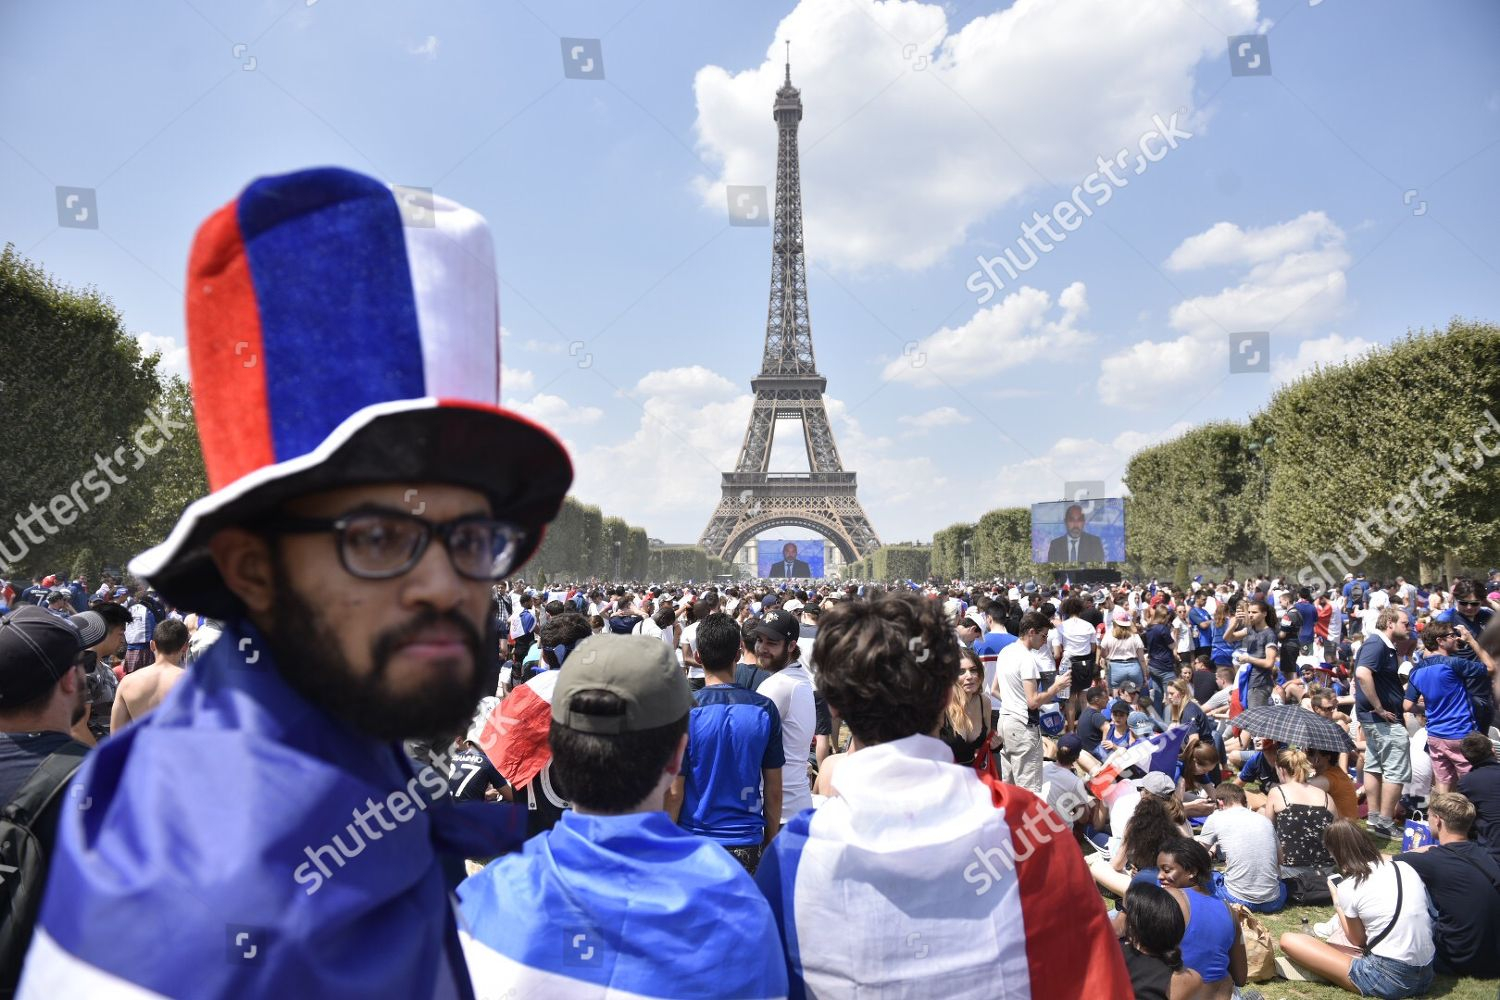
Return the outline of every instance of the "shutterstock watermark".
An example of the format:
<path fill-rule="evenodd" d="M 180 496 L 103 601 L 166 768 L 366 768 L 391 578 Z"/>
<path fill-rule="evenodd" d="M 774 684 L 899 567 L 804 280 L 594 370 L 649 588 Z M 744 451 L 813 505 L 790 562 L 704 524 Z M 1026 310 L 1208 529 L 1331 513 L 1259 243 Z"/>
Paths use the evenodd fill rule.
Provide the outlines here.
<path fill-rule="evenodd" d="M 68 489 L 55 495 L 42 507 L 32 501 L 27 512 L 15 514 L 15 527 L 8 532 L 11 548 L 0 537 L 0 573 L 8 573 L 13 565 L 21 563 L 35 545 L 40 545 L 92 509 L 81 494 L 86 489 L 94 508 L 106 502 L 116 486 L 122 486 L 129 480 L 125 473 L 140 470 L 147 458 L 156 454 L 172 439 L 175 431 L 185 429 L 190 425 L 173 420 L 164 414 L 147 409 L 147 420 L 132 435 L 136 448 L 131 452 L 128 445 L 122 445 L 107 456 L 95 453 L 93 467 L 72 483 Z M 154 431 L 156 436 L 154 447 L 148 444 L 146 438 Z M 133 457 L 133 464 L 125 468 L 128 459 Z"/>
<path fill-rule="evenodd" d="M 1486 460 L 1500 455 L 1500 422 L 1489 409 L 1483 412 L 1484 422 L 1472 433 L 1473 451 L 1468 450 L 1466 440 L 1455 441 L 1449 448 L 1432 451 L 1432 461 L 1384 506 L 1371 507 L 1354 520 L 1354 529 L 1344 538 L 1349 550 L 1336 544 L 1333 551 L 1306 554 L 1312 562 L 1298 571 L 1296 578 L 1302 586 L 1332 585 L 1362 563 L 1401 527 L 1416 519 L 1430 504 L 1451 492 L 1455 483 L 1465 483 L 1468 478 L 1462 467 L 1471 472 L 1481 469 Z M 1492 431 L 1495 442 L 1492 446 L 1485 444 Z"/>
<path fill-rule="evenodd" d="M 350 823 L 346 825 L 347 845 L 340 834 L 333 834 L 329 841 L 315 848 L 310 846 L 303 848 L 308 860 L 297 866 L 292 877 L 310 897 L 333 876 L 335 870 L 330 863 L 341 869 L 350 861 L 362 854 L 369 843 L 382 839 L 385 833 L 398 830 L 397 824 L 407 822 L 449 792 L 449 781 L 430 763 L 408 780 L 405 787 L 393 790 L 380 801 L 367 797 L 364 808 L 353 809 Z M 431 793 L 425 797 L 418 793 L 419 786 Z M 387 812 L 395 822 L 386 819 Z"/>
<path fill-rule="evenodd" d="M 1002 879 L 1002 872 L 1013 872 L 1017 865 L 1029 859 L 1037 849 L 1051 842 L 1053 838 L 1061 835 L 1072 836 L 1072 826 L 1051 807 L 1038 809 L 1027 816 L 1018 829 L 1013 830 L 1010 840 L 999 845 L 984 848 L 974 847 L 973 852 L 977 860 L 966 866 L 963 872 L 965 881 L 976 886 L 975 895 L 983 895 Z M 1075 815 L 1079 809 L 1087 807 L 1087 800 L 1071 792 L 1063 792 L 1058 799 L 1059 810 L 1067 815 Z"/>
<path fill-rule="evenodd" d="M 1072 189 L 1070 198 L 1059 202 L 1046 214 L 1034 211 L 1031 222 L 1023 223 L 1015 248 L 1007 248 L 999 255 L 990 258 L 976 257 L 979 268 L 969 275 L 965 288 L 979 295 L 978 304 L 984 305 L 1006 286 L 997 270 L 1001 268 L 1010 280 L 1015 280 L 1036 265 L 1041 255 L 1049 253 L 1082 225 L 1083 221 L 1111 200 L 1115 191 L 1128 185 L 1131 177 L 1117 173 L 1133 161 L 1133 175 L 1140 176 L 1151 163 L 1159 162 L 1182 141 L 1194 135 L 1178 126 L 1179 113 L 1173 113 L 1165 123 L 1159 114 L 1152 117 L 1153 127 L 1142 135 L 1135 145 L 1136 153 L 1131 161 L 1132 147 L 1121 148 L 1112 158 L 1096 157 L 1097 169 Z M 1038 234 L 1045 231 L 1046 240 Z M 1053 229 L 1054 222 L 1062 231 Z M 1017 251 L 1025 254 L 1024 261 Z"/>

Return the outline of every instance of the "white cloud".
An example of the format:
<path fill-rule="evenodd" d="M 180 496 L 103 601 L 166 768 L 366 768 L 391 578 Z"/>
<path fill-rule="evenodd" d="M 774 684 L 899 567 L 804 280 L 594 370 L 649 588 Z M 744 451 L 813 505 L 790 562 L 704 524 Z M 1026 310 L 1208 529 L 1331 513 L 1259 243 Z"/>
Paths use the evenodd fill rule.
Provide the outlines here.
<path fill-rule="evenodd" d="M 439 40 L 436 35 L 429 35 L 421 42 L 408 47 L 408 52 L 413 55 L 424 57 L 430 60 L 436 58 L 439 46 Z"/>
<path fill-rule="evenodd" d="M 918 434 L 937 429 L 942 429 L 972 422 L 972 418 L 952 406 L 944 405 L 921 414 L 899 416 L 898 422 L 913 428 L 913 432 Z"/>
<path fill-rule="evenodd" d="M 981 309 L 959 328 L 943 328 L 903 350 L 903 355 L 887 363 L 883 375 L 888 380 L 924 385 L 977 381 L 1041 357 L 1054 357 L 1090 342 L 1092 336 L 1077 327 L 1078 320 L 1089 311 L 1084 283 L 1074 281 L 1056 299 L 1062 316 L 1049 320 L 1053 300 L 1046 292 L 1025 285 L 995 305 Z"/>
<path fill-rule="evenodd" d="M 529 392 L 535 387 L 535 376 L 533 371 L 511 368 L 502 364 L 501 373 L 501 380 L 502 392 L 507 396 Z"/>
<path fill-rule="evenodd" d="M 1194 385 L 1208 385 L 1227 374 L 1229 333 L 1252 331 L 1270 331 L 1273 355 L 1289 353 L 1277 347 L 1293 338 L 1325 332 L 1343 311 L 1347 295 L 1346 271 L 1351 262 L 1344 231 L 1322 211 L 1310 211 L 1292 220 L 1248 230 L 1226 220 L 1182 241 L 1167 258 L 1166 267 L 1179 272 L 1228 267 L 1245 268 L 1238 283 L 1211 294 L 1189 297 L 1171 309 L 1169 324 L 1179 337 L 1143 340 L 1102 359 L 1098 387 L 1099 398 L 1107 404 L 1143 409 Z M 1362 341 L 1344 341 L 1336 335 L 1298 349 L 1296 358 L 1272 363 L 1285 371 L 1300 371 L 1320 360 L 1331 360 L 1347 344 L 1369 345 Z"/>
<path fill-rule="evenodd" d="M 1300 342 L 1296 355 L 1273 358 L 1271 375 L 1278 385 L 1290 383 L 1320 365 L 1327 365 L 1340 362 L 1363 353 L 1377 345 L 1358 337 L 1346 338 L 1335 332 L 1321 339 Z"/>
<path fill-rule="evenodd" d="M 530 399 L 512 403 L 510 407 L 546 427 L 569 426 L 581 426 L 596 423 L 603 415 L 601 408 L 585 405 L 573 404 L 555 394 L 539 393 Z"/>
<path fill-rule="evenodd" d="M 141 332 L 134 334 L 144 354 L 159 352 L 162 356 L 157 370 L 163 377 L 175 375 L 187 379 L 189 375 L 187 347 L 168 336 L 159 335 L 148 332 Z"/>
<path fill-rule="evenodd" d="M 1169 324 L 1180 332 L 1202 337 L 1221 337 L 1230 332 L 1256 330 L 1295 333 L 1321 331 L 1340 314 L 1347 294 L 1346 270 L 1351 262 L 1343 231 L 1320 210 L 1277 225 L 1246 231 L 1225 221 L 1180 243 L 1167 260 L 1167 267 L 1180 271 L 1227 265 L 1250 266 L 1240 283 L 1211 294 L 1189 298 L 1172 309 Z"/>
<path fill-rule="evenodd" d="M 977 513 L 998 507 L 1025 506 L 1048 498 L 1063 499 L 1067 481 L 1102 480 L 1105 484 L 1105 496 L 1123 496 L 1123 486 L 1120 480 L 1130 457 L 1143 448 L 1180 435 L 1194 426 L 1184 420 L 1155 432 L 1126 431 L 1105 442 L 1090 438 L 1061 437 L 1043 454 L 1000 467 L 985 483 L 981 493 L 983 505 Z"/>
<path fill-rule="evenodd" d="M 626 394 L 642 408 L 638 424 L 627 439 L 588 447 L 576 455 L 574 493 L 587 502 L 601 505 L 608 511 L 673 542 L 695 542 L 720 496 L 720 472 L 733 469 L 748 421 L 753 396 L 725 378 L 699 365 L 649 372 Z"/>
<path fill-rule="evenodd" d="M 760 64 L 737 73 L 709 64 L 695 77 L 697 143 L 705 159 L 719 166 L 716 176 L 698 178 L 698 189 L 710 211 L 725 212 L 724 184 L 774 184 L 776 139 L 769 111 L 783 77 L 784 39 L 792 39 L 793 80 L 805 99 L 800 148 L 809 253 L 844 270 L 892 264 L 909 269 L 928 268 L 965 239 L 984 217 L 1050 181 L 1070 187 L 1152 127 L 1151 118 L 1193 106 L 1195 69 L 1204 60 L 1223 60 L 1225 35 L 1254 29 L 1255 0 L 1206 0 L 1199 4 L 1102 4 L 1089 0 L 1019 0 L 1007 8 L 952 26 L 942 5 L 870 0 L 802 0 L 779 24 Z M 1049 192 L 1034 208 L 1045 209 L 1055 200 Z M 871 169 L 871 150 L 878 150 L 879 169 Z"/>
<path fill-rule="evenodd" d="M 1099 398 L 1106 404 L 1138 409 L 1147 409 L 1159 405 L 1174 392 L 1197 383 L 1207 385 L 1205 378 L 1227 370 L 1228 339 L 1208 340 L 1185 336 L 1172 341 L 1158 342 L 1149 340 L 1136 343 L 1126 350 L 1102 359 L 1098 386 Z"/>

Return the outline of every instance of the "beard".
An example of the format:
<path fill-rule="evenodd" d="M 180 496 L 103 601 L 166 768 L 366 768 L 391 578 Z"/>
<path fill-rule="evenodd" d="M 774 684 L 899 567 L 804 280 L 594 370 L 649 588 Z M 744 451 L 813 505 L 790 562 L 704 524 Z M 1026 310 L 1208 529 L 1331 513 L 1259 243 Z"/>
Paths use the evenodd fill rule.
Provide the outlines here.
<path fill-rule="evenodd" d="M 357 673 L 342 652 L 336 633 L 313 607 L 292 586 L 278 557 L 272 560 L 275 594 L 271 611 L 275 631 L 266 633 L 278 671 L 289 686 L 310 702 L 363 734 L 382 740 L 434 737 L 457 732 L 469 723 L 483 693 L 482 640 L 472 623 L 455 612 L 440 614 L 428 608 L 403 624 L 378 632 L 371 641 L 370 671 L 364 675 Z M 435 676 L 414 692 L 394 692 L 388 684 L 390 659 L 409 636 L 440 622 L 449 624 L 460 630 L 472 665 L 466 680 L 456 676 Z"/>

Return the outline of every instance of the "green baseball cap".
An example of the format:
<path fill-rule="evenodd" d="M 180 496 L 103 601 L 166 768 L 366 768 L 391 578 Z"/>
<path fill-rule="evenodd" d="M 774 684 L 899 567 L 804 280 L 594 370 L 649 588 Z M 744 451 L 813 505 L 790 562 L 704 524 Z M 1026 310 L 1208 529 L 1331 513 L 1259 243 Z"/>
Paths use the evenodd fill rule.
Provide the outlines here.
<path fill-rule="evenodd" d="M 693 697 L 686 678 L 671 649 L 655 637 L 600 634 L 585 638 L 564 661 L 552 698 L 551 711 L 553 722 L 584 733 L 609 734 L 640 731 L 666 726 L 683 718 L 693 708 Z M 576 693 L 594 690 L 607 691 L 619 697 L 626 705 L 625 714 L 608 716 L 575 711 L 571 704 Z"/>

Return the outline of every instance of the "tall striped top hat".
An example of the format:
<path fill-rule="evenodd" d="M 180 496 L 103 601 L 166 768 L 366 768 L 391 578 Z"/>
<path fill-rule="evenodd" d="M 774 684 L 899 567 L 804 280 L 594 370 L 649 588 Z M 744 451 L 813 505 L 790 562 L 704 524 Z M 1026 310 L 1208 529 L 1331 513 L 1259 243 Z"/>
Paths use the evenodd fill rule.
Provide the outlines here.
<path fill-rule="evenodd" d="M 571 463 L 558 441 L 546 430 L 499 405 L 501 373 L 498 295 L 492 243 L 486 221 L 474 211 L 426 192 L 404 191 L 346 169 L 324 168 L 258 179 L 200 226 L 188 265 L 187 330 L 196 419 L 211 492 L 186 508 L 167 540 L 133 559 L 130 571 L 151 581 L 169 602 L 213 616 L 230 618 L 240 610 L 208 554 L 208 538 L 225 526 L 244 523 L 297 496 L 353 484 L 441 482 L 473 488 L 489 497 L 495 516 L 517 523 L 525 532 L 517 567 L 533 554 L 572 481 Z"/>

